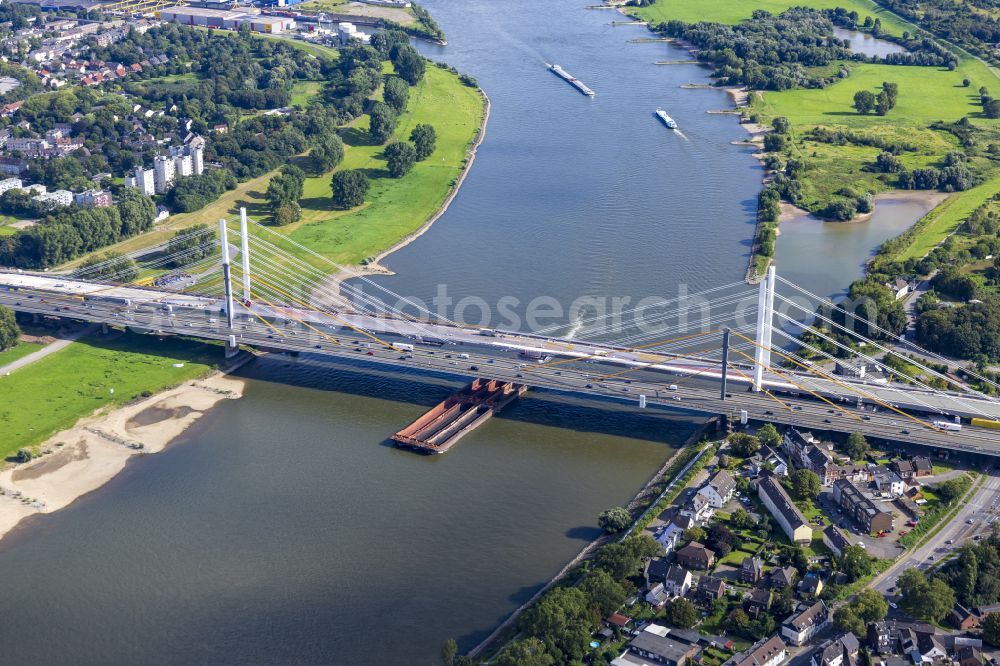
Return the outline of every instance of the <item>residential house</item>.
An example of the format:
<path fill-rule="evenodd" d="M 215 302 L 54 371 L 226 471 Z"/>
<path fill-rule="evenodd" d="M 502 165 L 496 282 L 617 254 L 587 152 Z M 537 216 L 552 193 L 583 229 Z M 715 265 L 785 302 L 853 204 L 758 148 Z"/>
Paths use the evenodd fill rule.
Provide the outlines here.
<path fill-rule="evenodd" d="M 810 662 L 811 666 L 855 666 L 860 644 L 856 636 L 849 632 L 841 636 L 826 641 L 818 647 L 811 657 Z"/>
<path fill-rule="evenodd" d="M 823 485 L 830 486 L 838 480 L 846 479 L 856 483 L 867 483 L 869 480 L 869 473 L 868 466 L 864 464 L 850 464 L 840 465 L 836 464 L 831 461 L 826 464 L 818 475 Z"/>
<path fill-rule="evenodd" d="M 722 508 L 727 503 L 731 500 L 736 488 L 736 483 L 734 478 L 725 470 L 720 470 L 713 476 L 709 482 L 698 491 L 698 494 L 703 495 L 709 502 L 712 507 L 716 509 Z"/>
<path fill-rule="evenodd" d="M 666 590 L 663 583 L 657 583 L 651 588 L 650 588 L 644 598 L 646 602 L 650 604 L 653 608 L 658 610 L 662 608 L 672 597 Z"/>
<path fill-rule="evenodd" d="M 654 538 L 663 547 L 664 555 L 671 553 L 675 550 L 682 535 L 684 530 L 675 523 L 670 521 L 666 526 L 659 530 Z"/>
<path fill-rule="evenodd" d="M 664 583 L 666 579 L 667 573 L 672 565 L 663 557 L 647 560 L 644 571 L 647 588 L 651 588 L 658 583 Z"/>
<path fill-rule="evenodd" d="M 807 574 L 797 585 L 796 591 L 800 599 L 809 600 L 818 598 L 824 587 L 822 579 L 815 575 Z"/>
<path fill-rule="evenodd" d="M 841 530 L 834 525 L 830 525 L 824 530 L 822 539 L 824 544 L 828 547 L 833 554 L 838 557 L 842 556 L 845 549 L 851 545 L 847 538 Z"/>
<path fill-rule="evenodd" d="M 957 602 L 948 617 L 949 622 L 958 630 L 968 632 L 980 629 L 981 618 L 971 610 Z"/>
<path fill-rule="evenodd" d="M 800 646 L 809 640 L 817 633 L 826 627 L 829 623 L 831 618 L 828 609 L 823 601 L 817 601 L 811 604 L 802 604 L 781 624 L 781 634 L 785 640 L 793 645 Z"/>
<path fill-rule="evenodd" d="M 715 561 L 715 553 L 699 542 L 692 542 L 687 545 L 676 552 L 676 560 L 679 565 L 687 569 L 702 570 L 706 570 L 711 568 Z"/>
<path fill-rule="evenodd" d="M 722 598 L 725 593 L 725 582 L 721 579 L 706 575 L 699 579 L 696 591 L 696 599 L 701 603 L 709 605 Z"/>
<path fill-rule="evenodd" d="M 687 504 L 680 512 L 681 515 L 687 515 L 697 523 L 706 523 L 714 514 L 714 509 L 708 498 L 703 495 L 695 493 Z"/>
<path fill-rule="evenodd" d="M 904 278 L 896 278 L 895 280 L 886 283 L 885 286 L 892 291 L 896 300 L 900 300 L 910 293 L 910 284 Z"/>
<path fill-rule="evenodd" d="M 959 666 L 982 666 L 983 659 L 981 650 L 973 646 L 964 646 L 956 647 L 954 656 L 954 660 L 957 661 Z"/>
<path fill-rule="evenodd" d="M 54 190 L 56 191 L 40 194 L 32 197 L 32 200 L 45 205 L 50 208 L 69 206 L 73 203 L 73 193 L 67 190 Z"/>
<path fill-rule="evenodd" d="M 26 160 L 17 158 L 7 157 L 0 157 L 0 174 L 14 176 L 19 176 L 28 169 L 28 164 Z"/>
<path fill-rule="evenodd" d="M 834 463 L 832 454 L 828 449 L 816 444 L 812 444 L 805 448 L 799 462 L 799 466 L 814 472 L 822 479 L 826 474 L 826 468 Z"/>
<path fill-rule="evenodd" d="M 933 466 L 930 458 L 923 456 L 918 456 L 913 458 L 914 474 L 917 477 L 929 476 L 933 474 Z"/>
<path fill-rule="evenodd" d="M 773 594 L 770 589 L 757 587 L 751 590 L 750 594 L 746 598 L 746 610 L 749 616 L 753 618 L 757 618 L 762 614 L 767 612 L 770 608 Z"/>
<path fill-rule="evenodd" d="M 767 583 L 770 588 L 775 589 L 782 589 L 793 585 L 798 575 L 796 569 L 790 567 L 774 568 L 767 577 Z"/>
<path fill-rule="evenodd" d="M 94 207 L 107 207 L 112 205 L 112 198 L 111 193 L 103 190 L 87 190 L 82 192 L 74 194 L 74 202 L 81 207 L 93 208 Z"/>
<path fill-rule="evenodd" d="M 785 432 L 783 439 L 782 448 L 789 457 L 790 461 L 800 466 L 800 462 L 806 447 L 816 442 L 810 433 L 800 431 L 795 428 L 788 428 Z"/>
<path fill-rule="evenodd" d="M 808 546 L 812 539 L 812 529 L 808 521 L 802 513 L 794 504 L 785 490 L 773 475 L 768 475 L 761 478 L 758 482 L 758 495 L 761 501 L 773 516 L 791 542 Z"/>
<path fill-rule="evenodd" d="M 875 468 L 873 475 L 873 484 L 880 494 L 886 497 L 897 497 L 902 495 L 905 488 L 905 484 L 901 477 L 889 468 L 884 466 L 879 466 Z"/>
<path fill-rule="evenodd" d="M 744 582 L 754 585 L 760 581 L 763 576 L 763 561 L 755 556 L 746 556 L 741 564 L 740 579 Z"/>
<path fill-rule="evenodd" d="M 862 491 L 849 481 L 841 480 L 834 483 L 833 488 L 833 500 L 868 533 L 892 531 L 894 521 L 893 514 L 880 508 Z"/>
<path fill-rule="evenodd" d="M 650 624 L 629 642 L 627 649 L 619 657 L 612 661 L 612 666 L 635 666 L 650 662 L 667 666 L 685 666 L 699 656 L 702 650 L 700 646 L 686 643 L 673 639 L 669 636 L 670 630 L 660 625 Z M 639 661 L 628 657 L 640 657 Z"/>
<path fill-rule="evenodd" d="M 665 576 L 664 589 L 673 596 L 678 597 L 685 596 L 691 588 L 693 583 L 693 578 L 691 572 L 675 564 L 669 567 Z"/>
<path fill-rule="evenodd" d="M 11 189 L 23 189 L 23 181 L 19 178 L 7 178 L 0 181 L 0 195 Z"/>
<path fill-rule="evenodd" d="M 780 666 L 788 657 L 786 646 L 780 636 L 776 635 L 761 640 L 751 646 L 749 650 L 735 654 L 722 665 L 724 666 Z"/>

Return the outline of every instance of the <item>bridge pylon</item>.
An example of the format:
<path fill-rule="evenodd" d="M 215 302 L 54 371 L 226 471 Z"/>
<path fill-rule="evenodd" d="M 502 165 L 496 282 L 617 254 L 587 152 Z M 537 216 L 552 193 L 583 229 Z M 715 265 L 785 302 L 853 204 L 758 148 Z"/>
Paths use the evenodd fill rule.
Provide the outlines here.
<path fill-rule="evenodd" d="M 225 219 L 220 219 L 219 223 L 220 231 L 220 240 L 222 255 L 222 264 L 225 294 L 225 311 L 228 328 L 232 332 L 234 319 L 233 312 L 233 302 L 232 291 L 230 259 L 227 228 Z"/>
<path fill-rule="evenodd" d="M 243 300 L 245 305 L 249 306 L 251 302 L 250 283 L 250 261 L 247 212 L 245 207 L 240 207 L 240 214 L 241 252 L 242 274 Z"/>
<path fill-rule="evenodd" d="M 771 356 L 770 352 L 772 337 L 774 292 L 776 283 L 776 270 L 773 265 L 768 268 L 764 278 L 760 283 L 758 298 L 758 315 L 756 333 L 756 346 L 753 390 L 762 391 L 763 372 L 770 366 Z"/>

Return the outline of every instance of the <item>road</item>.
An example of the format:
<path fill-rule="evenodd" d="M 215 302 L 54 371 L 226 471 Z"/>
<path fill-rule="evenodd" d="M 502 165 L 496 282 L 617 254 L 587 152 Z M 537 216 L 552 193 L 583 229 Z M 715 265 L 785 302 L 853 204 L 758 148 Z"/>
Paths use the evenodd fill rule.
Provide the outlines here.
<path fill-rule="evenodd" d="M 932 411 L 953 404 L 1000 417 L 1000 404 L 980 399 L 927 393 L 907 387 L 857 384 L 856 388 L 882 407 L 861 404 L 848 391 L 851 380 L 815 380 L 803 389 L 810 380 L 786 371 L 765 374 L 765 393 L 749 391 L 752 370 L 748 364 L 730 363 L 728 391 L 722 399 L 719 362 L 665 355 L 595 343 L 546 338 L 517 333 L 482 332 L 477 329 L 380 317 L 362 313 L 322 313 L 299 308 L 255 305 L 249 313 L 242 305 L 230 331 L 215 299 L 131 288 L 112 288 L 55 277 L 0 273 L 0 302 L 21 310 L 158 332 L 229 341 L 277 351 L 298 351 L 421 368 L 460 376 L 482 376 L 566 392 L 635 403 L 644 395 L 647 406 L 737 418 L 744 409 L 749 419 L 779 423 L 821 431 L 860 432 L 874 438 L 990 455 L 1000 455 L 1000 431 L 966 426 L 961 432 L 948 432 L 932 426 L 929 420 L 940 417 Z M 24 279 L 48 287 L 44 290 L 26 286 Z M 96 291 L 102 294 L 101 298 L 83 297 Z M 927 407 L 935 399 L 941 407 Z M 4 285 L 18 284 L 13 292 Z"/>
<path fill-rule="evenodd" d="M 0 367 L 0 376 L 4 376 L 41 359 L 53 353 L 60 351 L 76 340 L 97 330 L 97 324 L 91 324 L 64 336 L 38 350 L 19 359 Z"/>
<path fill-rule="evenodd" d="M 994 510 L 1000 508 L 1000 477 L 995 470 L 987 470 L 988 477 L 968 501 L 940 531 L 915 550 L 909 551 L 898 559 L 890 568 L 870 583 L 871 587 L 885 594 L 895 586 L 898 575 L 909 568 L 925 569 L 937 562 L 944 556 L 954 551 L 960 543 L 987 529 Z M 972 525 L 967 524 L 969 520 L 973 521 Z"/>

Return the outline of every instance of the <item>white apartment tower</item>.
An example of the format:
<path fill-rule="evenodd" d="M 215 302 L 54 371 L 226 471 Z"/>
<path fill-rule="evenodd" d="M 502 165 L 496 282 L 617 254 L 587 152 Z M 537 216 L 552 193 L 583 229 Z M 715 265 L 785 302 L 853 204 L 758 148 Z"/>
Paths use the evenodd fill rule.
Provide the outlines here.
<path fill-rule="evenodd" d="M 172 186 L 175 178 L 175 164 L 173 158 L 161 155 L 154 158 L 154 188 L 156 193 L 164 193 Z"/>

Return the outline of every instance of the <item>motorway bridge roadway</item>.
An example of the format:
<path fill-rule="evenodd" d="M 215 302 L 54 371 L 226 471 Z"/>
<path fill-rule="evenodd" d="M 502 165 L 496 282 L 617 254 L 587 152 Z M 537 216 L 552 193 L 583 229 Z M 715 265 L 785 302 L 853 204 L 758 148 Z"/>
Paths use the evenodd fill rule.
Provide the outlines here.
<path fill-rule="evenodd" d="M 222 300 L 134 287 L 116 287 L 72 280 L 58 276 L 0 272 L 0 303 L 21 311 L 128 327 L 135 330 L 225 341 L 278 351 L 295 351 L 354 358 L 466 376 L 481 376 L 559 391 L 635 403 L 645 395 L 646 405 L 733 418 L 745 410 L 750 420 L 767 421 L 820 431 L 861 432 L 872 438 L 1000 457 L 1000 431 L 964 425 L 960 433 L 932 427 L 931 420 L 951 420 L 955 416 L 1000 419 L 1000 403 L 966 395 L 926 391 L 903 385 L 876 385 L 849 378 L 822 379 L 791 370 L 780 371 L 795 384 L 774 373 L 765 374 L 764 393 L 753 392 L 748 382 L 753 370 L 748 364 L 730 363 L 727 399 L 722 400 L 719 362 L 636 351 L 602 344 L 492 331 L 353 313 L 319 312 L 297 307 L 238 306 L 232 332 L 226 325 Z M 793 384 L 807 388 L 826 399 L 821 400 Z M 546 355 L 546 360 L 527 360 L 525 356 Z M 393 348 L 400 343 L 414 348 Z"/>

